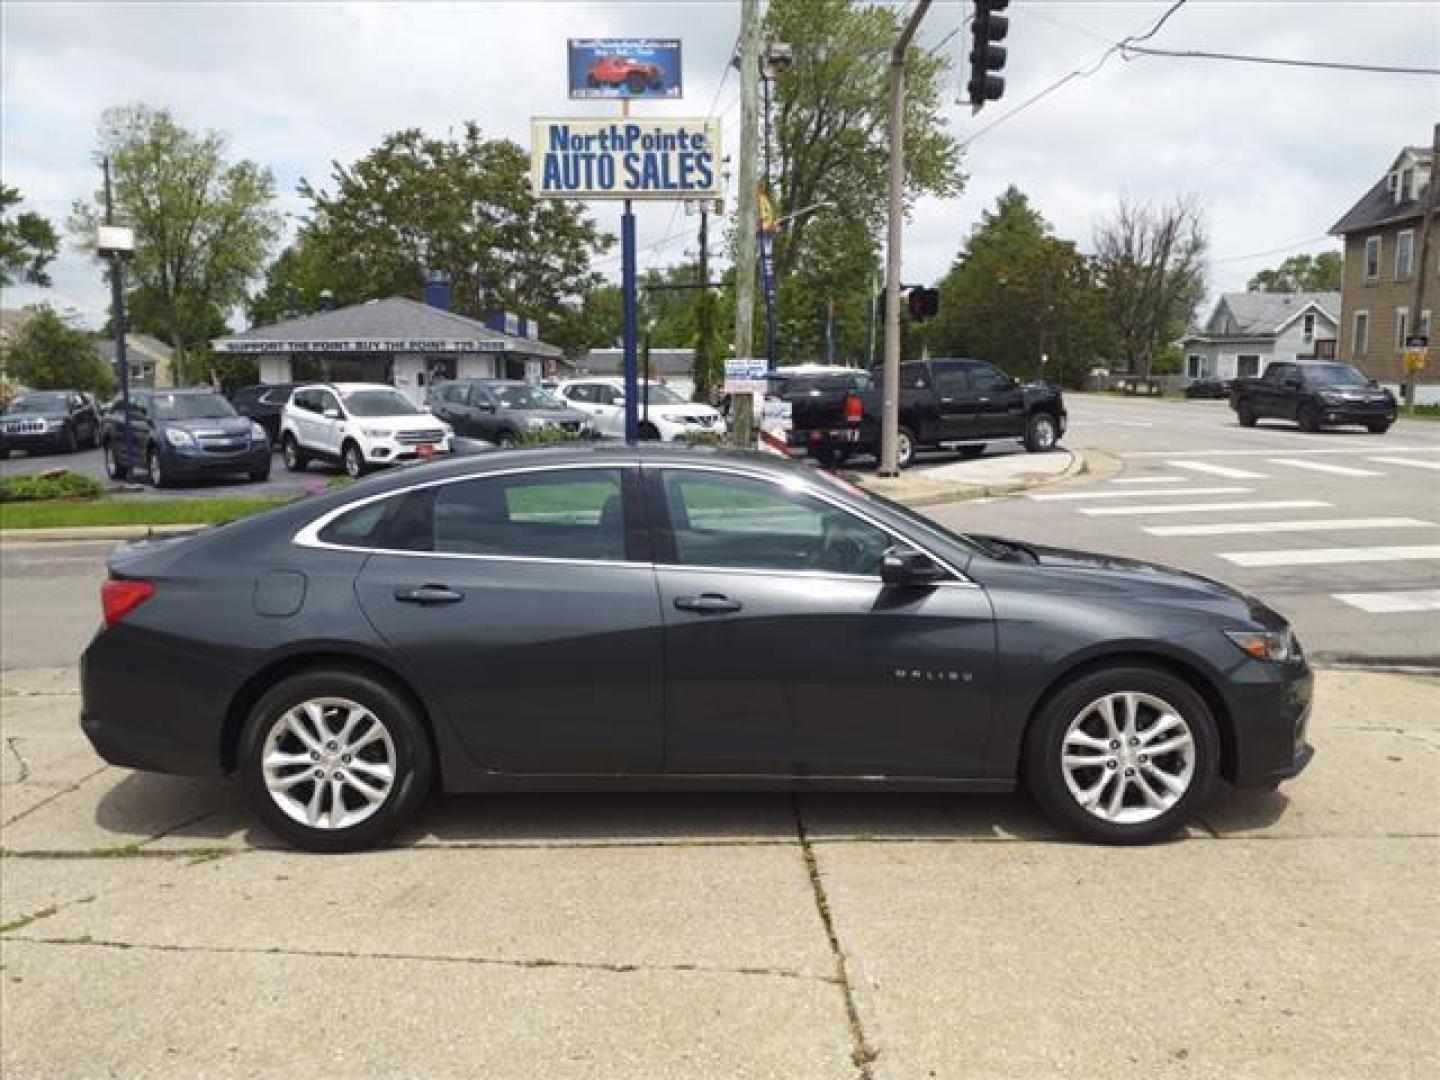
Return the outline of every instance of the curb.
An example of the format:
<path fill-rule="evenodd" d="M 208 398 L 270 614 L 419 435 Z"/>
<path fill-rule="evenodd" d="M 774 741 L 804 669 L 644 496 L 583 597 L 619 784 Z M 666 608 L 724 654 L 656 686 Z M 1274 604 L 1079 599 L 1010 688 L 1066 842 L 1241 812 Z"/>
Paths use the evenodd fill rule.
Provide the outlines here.
<path fill-rule="evenodd" d="M 1118 462 L 1109 456 L 1090 450 L 1066 450 L 1071 460 L 1060 473 L 1035 479 L 1019 480 L 986 485 L 960 485 L 944 490 L 925 492 L 886 494 L 897 502 L 910 507 L 928 507 L 970 501 L 981 498 L 1001 497 L 1018 492 L 1065 482 L 1086 474 L 1113 475 L 1118 469 Z M 856 478 L 860 487 L 867 487 L 865 475 Z M 878 490 L 871 485 L 870 490 Z"/>
<path fill-rule="evenodd" d="M 7 546 L 72 542 L 125 541 L 165 535 L 199 531 L 211 527 L 202 523 L 169 524 L 20 529 L 0 529 L 0 545 Z"/>

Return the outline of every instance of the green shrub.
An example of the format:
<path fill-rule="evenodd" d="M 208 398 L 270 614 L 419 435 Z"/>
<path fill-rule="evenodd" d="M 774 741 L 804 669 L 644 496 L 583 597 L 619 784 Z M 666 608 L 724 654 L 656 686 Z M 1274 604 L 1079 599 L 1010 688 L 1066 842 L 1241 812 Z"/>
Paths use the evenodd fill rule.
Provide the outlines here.
<path fill-rule="evenodd" d="M 567 444 L 578 441 L 581 436 L 577 433 L 569 432 L 557 427 L 549 426 L 522 432 L 514 445 L 520 447 L 541 447 Z"/>
<path fill-rule="evenodd" d="M 69 500 L 93 500 L 102 497 L 104 487 L 92 478 L 65 471 L 53 473 L 7 477 L 0 481 L 0 503 Z"/>

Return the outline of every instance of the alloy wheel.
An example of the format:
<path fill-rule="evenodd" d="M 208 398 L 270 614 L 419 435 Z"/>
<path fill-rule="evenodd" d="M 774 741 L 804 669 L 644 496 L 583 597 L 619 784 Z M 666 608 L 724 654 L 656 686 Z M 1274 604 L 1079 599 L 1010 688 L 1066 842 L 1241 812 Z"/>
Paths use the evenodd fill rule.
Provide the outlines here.
<path fill-rule="evenodd" d="M 363 472 L 363 460 L 358 449 L 353 444 L 345 450 L 344 459 L 344 467 L 346 474 L 353 478 L 359 478 Z"/>
<path fill-rule="evenodd" d="M 1179 710 L 1160 697 L 1148 693 L 1120 692 L 1107 694 L 1081 709 L 1069 724 L 1063 740 L 1061 765 L 1067 788 L 1077 803 L 1091 815 L 1113 824 L 1132 825 L 1150 822 L 1170 810 L 1189 791 L 1196 767 L 1196 743 L 1191 727 Z"/>
<path fill-rule="evenodd" d="M 327 697 L 308 700 L 287 710 L 272 725 L 265 739 L 261 760 L 265 786 L 276 806 L 291 820 L 314 829 L 334 830 L 352 827 L 370 818 L 383 806 L 395 786 L 397 767 L 396 747 L 388 729 L 370 709 L 346 698 Z"/>
<path fill-rule="evenodd" d="M 1054 422 L 1046 417 L 1040 417 L 1035 424 L 1035 440 L 1038 447 L 1042 450 L 1048 450 L 1052 448 L 1056 440 Z"/>
<path fill-rule="evenodd" d="M 163 485 L 163 468 L 158 453 L 153 450 L 148 454 L 147 465 L 148 477 L 151 485 L 158 488 Z"/>

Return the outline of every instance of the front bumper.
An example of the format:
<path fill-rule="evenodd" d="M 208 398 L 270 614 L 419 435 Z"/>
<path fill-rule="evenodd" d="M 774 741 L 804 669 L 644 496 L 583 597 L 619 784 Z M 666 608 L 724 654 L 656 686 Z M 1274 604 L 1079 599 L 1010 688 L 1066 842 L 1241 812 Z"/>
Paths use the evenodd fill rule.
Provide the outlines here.
<path fill-rule="evenodd" d="M 402 442 L 395 438 L 371 439 L 361 447 L 367 463 L 380 465 L 401 462 L 411 462 L 449 454 L 453 449 L 451 437 L 447 436 L 435 442 L 419 443 Z"/>
<path fill-rule="evenodd" d="M 1314 677 L 1303 658 L 1282 665 L 1249 660 L 1225 687 L 1233 728 L 1233 753 L 1227 755 L 1222 771 L 1237 788 L 1266 787 L 1297 776 L 1311 761 L 1315 751 L 1308 741 L 1308 727 L 1313 701 Z"/>
<path fill-rule="evenodd" d="M 56 429 L 45 433 L 33 432 L 14 434 L 0 434 L 0 448 L 9 451 L 24 451 L 28 453 L 43 452 L 56 452 L 63 447 L 64 429 Z"/>
<path fill-rule="evenodd" d="M 1366 424 L 1380 421 L 1393 422 L 1397 415 L 1397 405 L 1393 403 L 1368 404 L 1364 403 L 1341 403 L 1321 402 L 1321 419 L 1324 424 Z"/>

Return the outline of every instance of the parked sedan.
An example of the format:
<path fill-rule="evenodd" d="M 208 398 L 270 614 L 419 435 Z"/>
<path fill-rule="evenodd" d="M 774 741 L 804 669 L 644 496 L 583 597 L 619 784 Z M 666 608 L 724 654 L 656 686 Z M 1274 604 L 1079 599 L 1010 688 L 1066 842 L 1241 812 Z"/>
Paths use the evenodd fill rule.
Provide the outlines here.
<path fill-rule="evenodd" d="M 504 447 L 512 447 L 532 433 L 549 431 L 577 437 L 592 436 L 595 432 L 594 424 L 586 413 L 578 411 L 542 388 L 521 381 L 503 380 L 464 380 L 442 384 L 433 388 L 428 404 L 435 415 L 450 424 L 458 435 L 486 441 Z"/>
<path fill-rule="evenodd" d="M 1191 399 L 1203 398 L 1216 399 L 1225 399 L 1229 397 L 1232 385 L 1230 381 L 1208 376 L 1193 379 L 1185 386 L 1184 395 Z"/>
<path fill-rule="evenodd" d="M 133 474 L 143 475 L 155 487 L 168 487 L 182 480 L 241 474 L 256 483 L 269 478 L 273 450 L 267 433 L 258 423 L 238 415 L 222 395 L 207 389 L 144 389 L 131 390 L 128 434 L 121 402 L 113 402 L 102 424 L 101 445 L 107 475 L 117 480 Z"/>
<path fill-rule="evenodd" d="M 1170 835 L 1194 815 L 1219 775 L 1240 786 L 1273 786 L 1305 767 L 1312 675 L 1286 621 L 1260 602 L 1213 581 L 1160 566 L 960 534 L 809 467 L 750 454 L 681 448 L 592 446 L 467 457 L 408 469 L 197 535 L 117 548 L 101 591 L 104 623 L 82 658 L 83 729 L 104 759 L 117 765 L 200 777 L 236 773 L 260 820 L 296 845 L 322 851 L 378 844 L 416 813 L 429 791 L 752 788 L 1004 792 L 1023 781 L 1056 820 L 1089 840 L 1136 844 Z"/>
<path fill-rule="evenodd" d="M 75 390 L 44 390 L 25 393 L 15 398 L 0 416 L 0 459 L 8 458 L 13 451 L 19 450 L 31 454 L 47 452 L 73 453 L 78 449 L 97 446 L 100 423 L 97 407 L 89 394 Z"/>

